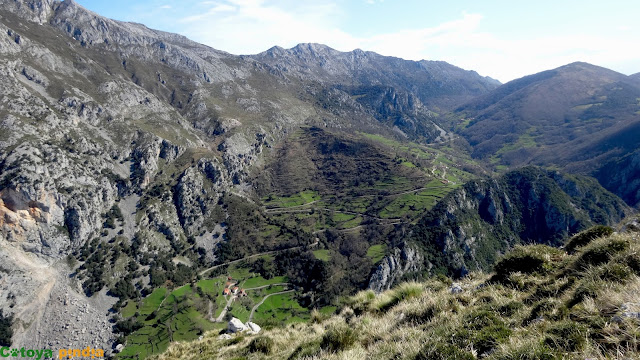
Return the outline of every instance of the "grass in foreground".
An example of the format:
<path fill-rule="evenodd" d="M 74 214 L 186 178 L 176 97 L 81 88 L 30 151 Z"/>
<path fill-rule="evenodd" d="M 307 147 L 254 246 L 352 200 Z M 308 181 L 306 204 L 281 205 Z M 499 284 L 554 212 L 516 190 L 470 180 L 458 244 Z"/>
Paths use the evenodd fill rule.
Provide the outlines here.
<path fill-rule="evenodd" d="M 585 241 L 581 238 L 573 242 L 571 253 L 541 245 L 518 247 L 498 261 L 494 275 L 472 274 L 459 283 L 464 291 L 453 294 L 448 279 L 432 279 L 422 283 L 406 283 L 381 294 L 364 291 L 350 298 L 336 315 L 330 316 L 319 311 L 312 312 L 310 322 L 266 330 L 257 336 L 237 336 L 230 340 L 218 340 L 216 332 L 208 332 L 202 340 L 189 343 L 173 343 L 158 359 L 379 359 L 587 359 L 640 358 L 640 241 L 638 233 L 613 234 Z"/>

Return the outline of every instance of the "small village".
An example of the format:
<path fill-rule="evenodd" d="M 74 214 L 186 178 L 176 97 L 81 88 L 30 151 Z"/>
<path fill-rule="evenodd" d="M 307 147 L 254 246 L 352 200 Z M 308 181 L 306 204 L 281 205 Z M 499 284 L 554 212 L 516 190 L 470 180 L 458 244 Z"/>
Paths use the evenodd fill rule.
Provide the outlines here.
<path fill-rule="evenodd" d="M 245 289 L 242 289 L 238 287 L 236 282 L 233 281 L 232 277 L 228 276 L 230 277 L 227 277 L 227 282 L 225 283 L 225 287 L 223 291 L 223 295 L 225 296 L 232 295 L 236 297 L 246 297 L 247 295 Z"/>

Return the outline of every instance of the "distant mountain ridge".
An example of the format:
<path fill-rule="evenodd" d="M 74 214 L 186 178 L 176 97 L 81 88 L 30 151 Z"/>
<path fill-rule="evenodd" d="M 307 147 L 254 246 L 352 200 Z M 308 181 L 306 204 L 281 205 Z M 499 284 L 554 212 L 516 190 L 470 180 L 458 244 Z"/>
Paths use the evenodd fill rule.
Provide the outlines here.
<path fill-rule="evenodd" d="M 378 85 L 391 86 L 397 89 L 413 93 L 426 107 L 437 107 L 437 111 L 446 110 L 471 98 L 493 89 L 500 85 L 500 81 L 479 75 L 474 71 L 467 71 L 442 61 L 414 61 L 380 55 L 374 52 L 357 49 L 349 52 L 341 52 L 320 44 L 307 43 L 297 45 L 290 49 L 275 47 L 250 57 L 270 65 L 284 74 L 290 74 L 303 78 L 316 78 L 320 81 L 343 86 L 348 88 L 369 87 Z"/>
<path fill-rule="evenodd" d="M 274 47 L 264 52 L 248 57 L 269 65 L 275 73 L 285 78 L 293 78 L 308 82 L 317 82 L 330 89 L 347 94 L 379 121 L 413 139 L 430 142 L 444 139 L 447 134 L 440 126 L 437 115 L 467 101 L 476 96 L 496 88 L 500 83 L 496 80 L 486 77 L 482 77 L 473 71 L 467 71 L 441 61 L 413 61 L 380 55 L 375 53 L 358 49 L 348 52 L 341 52 L 321 44 L 305 43 L 289 49 Z"/>
<path fill-rule="evenodd" d="M 636 151 L 640 119 L 640 84 L 636 81 L 637 75 L 628 76 L 600 67 L 584 63 L 573 63 L 556 69 L 543 72 L 512 81 L 458 108 L 453 114 L 455 130 L 466 139 L 472 147 L 473 156 L 495 165 L 514 167 L 530 164 L 559 167 L 570 171 L 597 176 L 608 189 L 622 196 L 630 205 L 636 205 L 640 200 L 637 188 L 621 191 L 616 181 L 605 181 L 600 170 L 607 164 L 614 162 Z M 625 170 L 619 169 L 606 175 L 612 176 Z"/>

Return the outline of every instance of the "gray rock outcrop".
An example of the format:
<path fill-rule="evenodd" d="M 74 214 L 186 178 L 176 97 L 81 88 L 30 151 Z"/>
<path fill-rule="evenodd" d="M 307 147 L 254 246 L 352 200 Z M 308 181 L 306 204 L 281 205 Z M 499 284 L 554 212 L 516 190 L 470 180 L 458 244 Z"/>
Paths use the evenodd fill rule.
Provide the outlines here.
<path fill-rule="evenodd" d="M 248 322 L 245 324 L 249 331 L 253 333 L 253 334 L 257 334 L 261 331 L 261 327 L 258 325 L 252 322 Z"/>
<path fill-rule="evenodd" d="M 423 268 L 423 258 L 417 250 L 404 244 L 401 248 L 394 249 L 393 253 L 384 258 L 371 276 L 369 281 L 368 288 L 377 292 L 381 292 L 390 288 L 406 275 L 420 272 Z"/>
<path fill-rule="evenodd" d="M 236 333 L 245 331 L 249 328 L 244 324 L 243 325 L 242 321 L 234 317 L 229 321 L 228 325 L 227 330 L 232 333 Z"/>

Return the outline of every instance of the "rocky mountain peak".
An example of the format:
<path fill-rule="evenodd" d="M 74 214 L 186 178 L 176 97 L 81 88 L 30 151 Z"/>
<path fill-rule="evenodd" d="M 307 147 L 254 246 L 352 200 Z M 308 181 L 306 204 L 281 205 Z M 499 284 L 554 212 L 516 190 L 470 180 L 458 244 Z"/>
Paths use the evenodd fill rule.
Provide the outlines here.
<path fill-rule="evenodd" d="M 48 22 L 53 13 L 55 8 L 60 5 L 60 2 L 55 0 L 16 0 L 12 1 L 3 1 L 0 5 L 0 9 L 9 11 L 29 21 L 37 23 L 41 25 Z M 65 3 L 70 1 L 73 2 L 72 0 L 67 0 Z"/>
<path fill-rule="evenodd" d="M 300 43 L 291 49 L 292 52 L 297 54 L 312 55 L 316 56 L 323 55 L 328 55 L 333 53 L 337 53 L 338 51 L 333 49 L 328 46 L 322 44 L 314 43 Z"/>
<path fill-rule="evenodd" d="M 270 48 L 262 53 L 263 54 L 266 56 L 271 56 L 275 57 L 284 55 L 287 50 L 277 45 Z"/>

